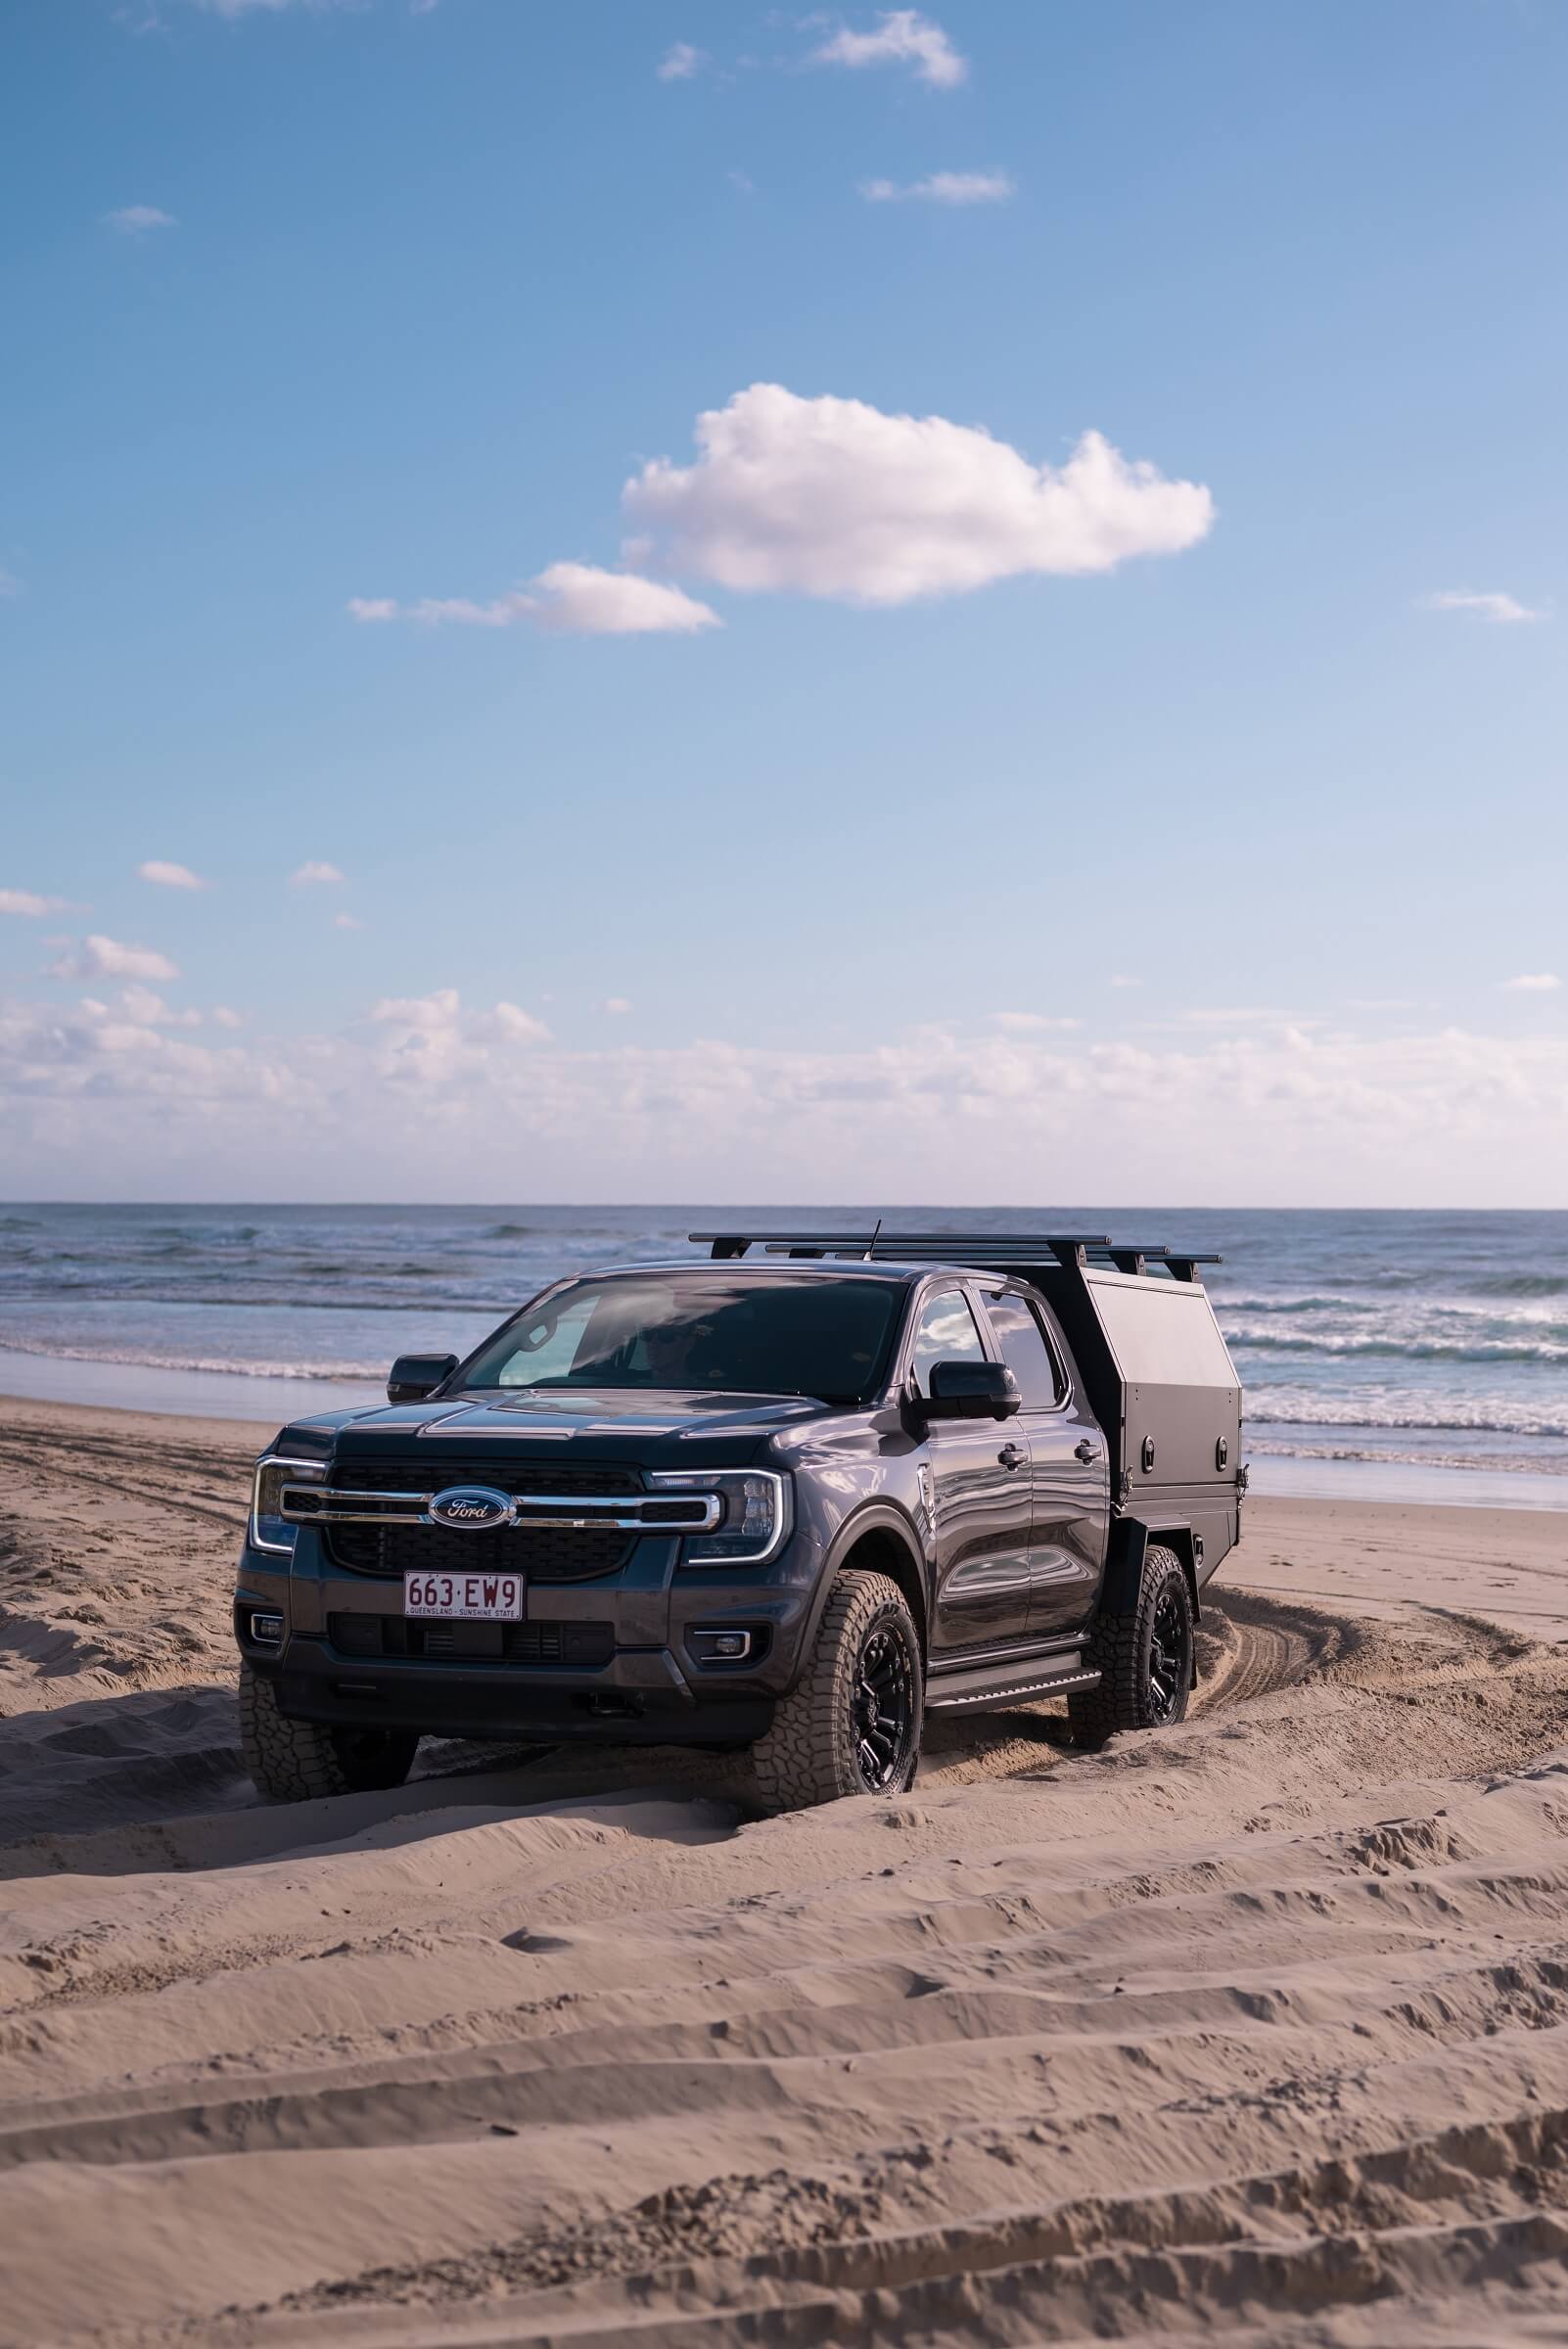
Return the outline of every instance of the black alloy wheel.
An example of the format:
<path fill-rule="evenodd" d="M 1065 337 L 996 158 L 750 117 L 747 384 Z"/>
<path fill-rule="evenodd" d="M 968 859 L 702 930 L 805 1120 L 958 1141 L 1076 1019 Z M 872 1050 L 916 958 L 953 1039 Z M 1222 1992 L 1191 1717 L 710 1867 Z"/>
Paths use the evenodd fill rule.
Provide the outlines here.
<path fill-rule="evenodd" d="M 903 1623 L 894 1616 L 874 1625 L 862 1640 L 856 1662 L 852 1707 L 857 1771 L 865 1791 L 876 1794 L 902 1787 L 906 1778 L 916 1726 L 917 1664 Z"/>
<path fill-rule="evenodd" d="M 1167 1582 L 1158 1598 L 1151 1627 L 1147 1671 L 1151 1727 L 1169 1722 L 1176 1717 L 1179 1700 L 1190 1685 L 1192 1666 L 1192 1629 L 1190 1613 L 1179 1585 Z"/>

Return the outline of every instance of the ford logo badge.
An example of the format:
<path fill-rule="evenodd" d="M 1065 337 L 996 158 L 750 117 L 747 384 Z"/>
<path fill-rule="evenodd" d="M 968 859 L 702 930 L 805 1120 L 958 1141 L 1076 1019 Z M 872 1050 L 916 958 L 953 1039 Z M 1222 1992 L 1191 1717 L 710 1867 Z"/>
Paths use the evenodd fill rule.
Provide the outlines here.
<path fill-rule="evenodd" d="M 516 1504 L 511 1497 L 494 1489 L 476 1485 L 449 1488 L 434 1496 L 428 1505 L 428 1515 L 431 1521 L 443 1527 L 459 1530 L 486 1530 L 515 1524 Z"/>

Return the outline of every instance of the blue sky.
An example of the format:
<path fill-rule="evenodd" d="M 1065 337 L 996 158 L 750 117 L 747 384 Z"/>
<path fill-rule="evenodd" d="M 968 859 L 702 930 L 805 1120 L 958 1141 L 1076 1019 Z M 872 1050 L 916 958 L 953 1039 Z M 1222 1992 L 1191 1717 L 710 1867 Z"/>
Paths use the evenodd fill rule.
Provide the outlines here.
<path fill-rule="evenodd" d="M 1562 302 L 1568 13 L 1519 0 L 1240 5 L 999 0 L 809 14 L 701 0 L 369 0 L 355 7 L 252 0 L 57 0 L 4 28 L 0 595 L 0 1186 L 11 1196 L 1149 1198 L 1214 1203 L 1561 1204 L 1568 1154 L 1563 633 L 1568 622 L 1568 315 Z"/>

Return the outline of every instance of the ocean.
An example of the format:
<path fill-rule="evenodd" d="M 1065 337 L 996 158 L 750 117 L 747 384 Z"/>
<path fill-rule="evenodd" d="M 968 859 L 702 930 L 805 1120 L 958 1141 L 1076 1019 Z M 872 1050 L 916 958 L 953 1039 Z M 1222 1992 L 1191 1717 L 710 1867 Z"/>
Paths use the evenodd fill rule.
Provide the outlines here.
<path fill-rule="evenodd" d="M 682 1254 L 690 1229 L 748 1221 L 784 1228 L 866 1228 L 878 1211 L 847 1207 L 202 1207 L 19 1204 L 0 1208 L 0 1393 L 278 1422 L 304 1409 L 377 1397 L 393 1355 L 418 1349 L 463 1352 L 546 1281 L 580 1267 Z M 1221 1252 L 1207 1281 L 1244 1386 L 1247 1451 L 1255 1490 L 1568 1507 L 1568 1213 L 1106 1210 L 1079 1207 L 971 1211 L 911 1207 L 887 1214 L 892 1229 L 1093 1229 Z"/>

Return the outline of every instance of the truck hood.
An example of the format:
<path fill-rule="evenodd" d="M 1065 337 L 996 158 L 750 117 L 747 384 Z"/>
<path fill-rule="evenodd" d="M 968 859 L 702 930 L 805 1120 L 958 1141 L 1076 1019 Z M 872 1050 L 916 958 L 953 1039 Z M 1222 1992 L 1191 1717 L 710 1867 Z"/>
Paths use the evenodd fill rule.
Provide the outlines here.
<path fill-rule="evenodd" d="M 363 1412 L 347 1419 L 326 1414 L 319 1434 L 310 1419 L 298 1424 L 315 1434 L 317 1447 L 327 1436 L 338 1458 L 407 1457 L 411 1451 L 455 1457 L 627 1459 L 653 1465 L 698 1459 L 706 1466 L 748 1461 L 770 1436 L 825 1415 L 833 1407 L 811 1398 L 683 1391 L 575 1390 L 502 1397 L 452 1398 Z"/>

